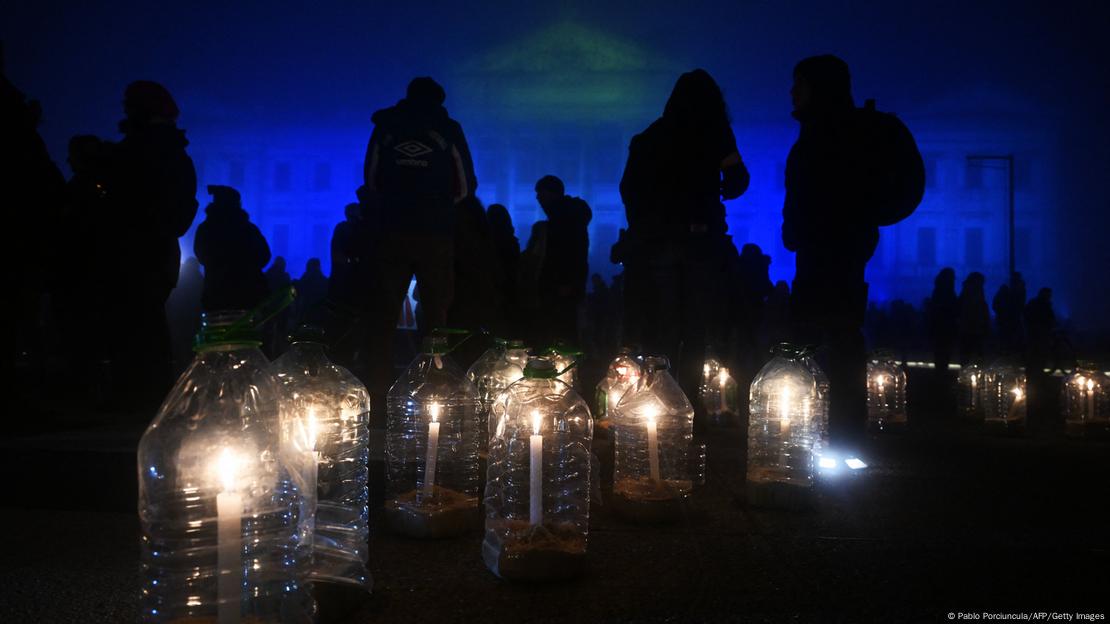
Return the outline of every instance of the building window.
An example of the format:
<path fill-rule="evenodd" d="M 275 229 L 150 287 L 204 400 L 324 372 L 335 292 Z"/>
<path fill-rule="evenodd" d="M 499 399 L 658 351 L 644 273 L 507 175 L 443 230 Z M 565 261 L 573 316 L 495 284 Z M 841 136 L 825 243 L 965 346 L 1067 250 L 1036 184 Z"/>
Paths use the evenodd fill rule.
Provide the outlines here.
<path fill-rule="evenodd" d="M 965 169 L 965 187 L 971 189 L 979 189 L 983 187 L 983 177 L 984 167 L 988 165 L 980 160 L 968 160 Z"/>
<path fill-rule="evenodd" d="M 983 271 L 983 228 L 975 228 L 969 228 L 965 230 L 964 251 L 964 263 L 970 270 Z"/>
<path fill-rule="evenodd" d="M 937 250 L 936 241 L 936 228 L 932 227 L 923 227 L 918 229 L 917 234 L 917 262 L 919 266 L 926 267 L 932 267 L 936 265 Z"/>
<path fill-rule="evenodd" d="M 275 166 L 274 173 L 274 179 L 273 184 L 275 191 L 286 192 L 291 190 L 291 165 L 288 163 L 279 163 Z"/>
<path fill-rule="evenodd" d="M 318 192 L 331 190 L 331 165 L 328 163 L 317 163 L 314 170 L 313 183 L 313 190 Z"/>
<path fill-rule="evenodd" d="M 238 160 L 229 162 L 228 184 L 233 187 L 239 189 L 244 186 L 245 180 L 245 166 L 243 162 Z"/>

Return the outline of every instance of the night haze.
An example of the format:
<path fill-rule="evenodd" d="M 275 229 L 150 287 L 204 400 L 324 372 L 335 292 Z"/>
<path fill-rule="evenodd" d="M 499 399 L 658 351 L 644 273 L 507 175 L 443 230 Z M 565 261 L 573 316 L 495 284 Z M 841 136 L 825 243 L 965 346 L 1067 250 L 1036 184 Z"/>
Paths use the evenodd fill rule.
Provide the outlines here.
<path fill-rule="evenodd" d="M 0 14 L 0 274 L 6 296 L 0 306 L 0 474 L 8 475 L 0 501 L 0 622 L 288 623 L 449 622 L 1104 621 L 1110 610 L 1110 287 L 1110 3 L 1105 0 L 675 0 L 528 2 L 38 0 L 6 3 Z"/>
<path fill-rule="evenodd" d="M 353 3 L 312 7 L 265 3 L 166 5 L 121 2 L 109 7 L 47 2 L 10 6 L 3 28 L 9 78 L 45 109 L 42 133 L 57 163 L 63 163 L 67 137 L 80 132 L 113 138 L 122 87 L 141 76 L 162 81 L 179 101 L 200 183 L 240 183 L 244 206 L 295 272 L 309 256 L 321 257 L 328 271 L 327 237 L 359 183 L 371 112 L 397 101 L 413 75 L 434 75 L 446 86 L 448 110 L 470 130 L 482 201 L 508 204 L 521 238 L 540 213 L 529 192 L 531 181 L 550 171 L 568 177 L 569 188 L 602 208 L 592 227 L 591 269 L 611 277 L 618 269 L 604 261 L 624 217 L 615 189 L 629 137 L 657 116 L 678 72 L 702 66 L 715 76 L 725 92 L 741 154 L 753 172 L 752 192 L 727 203 L 730 229 L 736 243 L 756 242 L 773 257 L 772 277 L 790 280 L 794 261 L 778 239 L 783 162 L 798 128 L 789 115 L 790 71 L 799 58 L 832 52 L 849 61 L 857 106 L 867 98 L 903 118 L 918 138 L 931 180 L 920 212 L 906 222 L 887 229 L 869 271 L 873 299 L 920 301 L 940 266 L 986 272 L 989 290 L 1005 279 L 1005 176 L 968 183 L 965 157 L 975 151 L 1016 154 L 1018 265 L 1032 288 L 1053 286 L 1059 311 L 1085 329 L 1107 326 L 1105 289 L 1090 286 L 1091 272 L 1110 265 L 1102 235 L 1107 229 L 1107 197 L 1101 179 L 1109 161 L 1105 104 L 1110 82 L 1103 68 L 1108 9 L 1098 2 L 853 3 L 787 2 L 700 3 L 686 10 L 660 3 L 574 3 L 552 7 L 488 3 L 478 5 Z M 982 215 L 977 241 L 968 244 L 960 212 Z M 581 133 L 554 146 L 544 144 L 554 128 Z M 495 55 L 522 55 L 509 66 L 497 69 Z M 523 137 L 490 139 L 506 128 Z M 524 84 L 526 101 L 510 107 Z M 607 85 L 609 100 L 590 97 Z M 968 184 L 984 184 L 988 188 L 967 194 Z M 548 92 L 527 88 L 547 82 Z"/>

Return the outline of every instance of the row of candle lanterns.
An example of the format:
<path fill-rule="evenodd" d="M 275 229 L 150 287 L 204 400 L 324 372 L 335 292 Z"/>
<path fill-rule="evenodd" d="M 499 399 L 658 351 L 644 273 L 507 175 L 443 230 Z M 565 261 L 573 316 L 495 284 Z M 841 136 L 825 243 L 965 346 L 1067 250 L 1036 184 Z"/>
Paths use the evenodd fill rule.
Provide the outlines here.
<path fill-rule="evenodd" d="M 304 583 L 339 583 L 368 589 L 372 582 L 366 569 L 368 394 L 350 373 L 328 361 L 319 337 L 298 338 L 289 352 L 270 366 L 238 316 L 216 315 L 206 318 L 196 358 L 169 396 L 139 445 L 140 511 L 143 524 L 144 618 L 154 621 L 210 617 L 223 624 L 253 619 L 308 621 L 314 608 Z M 482 524 L 479 501 L 484 485 L 485 535 L 481 550 L 486 565 L 501 578 L 537 580 L 572 576 L 583 570 L 593 471 L 593 416 L 575 389 L 575 353 L 561 349 L 536 358 L 520 342 L 499 342 L 465 373 L 451 361 L 447 339 L 434 335 L 388 392 L 385 521 L 392 530 L 415 537 L 434 538 L 464 534 Z M 624 352 L 615 358 L 596 391 L 599 417 L 610 421 L 614 445 L 613 510 L 628 519 L 651 522 L 676 519 L 697 479 L 692 441 L 693 407 L 668 371 L 667 359 Z M 809 351 L 781 345 L 753 381 L 750 389 L 747 480 L 750 504 L 793 507 L 810 505 L 815 477 L 828 465 L 828 381 Z M 1024 417 L 1024 374 L 998 365 L 983 373 L 970 366 L 960 378 L 973 388 L 962 405 L 1008 424 Z M 870 421 L 880 429 L 905 424 L 905 374 L 892 357 L 874 357 L 867 370 Z M 1107 408 L 1102 379 L 1092 372 L 1077 373 L 1065 386 L 1068 405 L 1088 423 Z M 720 415 L 736 411 L 735 382 L 717 360 L 706 363 L 701 399 L 714 401 Z M 488 459 L 483 481 L 479 465 L 482 454 Z"/>

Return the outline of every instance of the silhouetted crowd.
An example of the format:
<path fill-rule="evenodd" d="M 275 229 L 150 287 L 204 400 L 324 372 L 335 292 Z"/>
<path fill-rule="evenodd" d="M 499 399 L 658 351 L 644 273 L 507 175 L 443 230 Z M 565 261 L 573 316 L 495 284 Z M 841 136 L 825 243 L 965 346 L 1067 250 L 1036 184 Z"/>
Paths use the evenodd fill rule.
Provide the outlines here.
<path fill-rule="evenodd" d="M 762 365 L 769 345 L 785 340 L 815 345 L 831 383 L 831 435 L 848 445 L 865 427 L 865 320 L 873 342 L 908 349 L 917 336 L 927 335 L 937 366 L 983 358 L 991 342 L 991 321 L 981 273 L 968 275 L 958 296 L 952 269 L 942 271 L 922 312 L 897 301 L 886 309 L 869 306 L 864 270 L 879 241 L 879 228 L 908 218 L 923 198 L 924 168 L 913 137 L 897 117 L 854 102 L 847 64 L 834 56 L 805 58 L 794 70 L 793 113 L 801 129 L 787 159 L 782 234 L 785 247 L 797 254 L 794 284 L 769 280 L 770 258 L 751 242 L 738 247 L 727 232 L 723 200 L 738 198 L 750 185 L 721 90 L 704 69 L 680 75 L 660 117 L 632 139 L 620 189 L 628 220 L 610 254 L 623 270 L 610 284 L 590 272 L 588 226 L 593 215 L 586 199 L 569 195 L 559 177 L 545 174 L 534 187 L 543 215 L 521 248 L 508 210 L 498 203 L 483 208 L 464 130 L 445 109 L 446 92 L 430 77 L 415 78 L 398 104 L 375 112 L 364 164 L 364 181 L 331 237 L 331 276 L 324 276 L 319 258 L 312 258 L 296 281 L 243 208 L 239 189 L 209 185 L 211 200 L 195 233 L 192 256 L 182 263 L 178 244 L 197 216 L 196 176 L 173 97 L 159 84 L 142 80 L 126 87 L 119 140 L 76 135 L 68 147 L 73 176 L 65 182 L 36 131 L 41 109 L 4 79 L 0 83 L 4 132 L 2 176 L 18 206 L 9 213 L 1 264 L 15 289 L 5 306 L 4 374 L 43 354 L 49 328 L 77 378 L 105 409 L 133 410 L 145 420 L 168 389 L 174 368 L 182 368 L 201 311 L 250 310 L 290 285 L 298 292 L 294 305 L 269 322 L 262 340 L 271 357 L 283 350 L 287 333 L 302 322 L 325 327 L 335 358 L 365 378 L 378 411 L 406 348 L 403 327 L 453 327 L 526 340 L 534 350 L 556 345 L 582 348 L 600 363 L 624 346 L 669 357 L 677 380 L 694 397 L 707 351 L 720 355 L 743 385 Z M 1024 284 L 1017 275 L 993 299 L 998 348 L 1048 360 L 1053 352 L 1054 318 L 1047 288 L 1026 304 Z M 458 357 L 474 358 L 484 345 L 476 339 Z"/>

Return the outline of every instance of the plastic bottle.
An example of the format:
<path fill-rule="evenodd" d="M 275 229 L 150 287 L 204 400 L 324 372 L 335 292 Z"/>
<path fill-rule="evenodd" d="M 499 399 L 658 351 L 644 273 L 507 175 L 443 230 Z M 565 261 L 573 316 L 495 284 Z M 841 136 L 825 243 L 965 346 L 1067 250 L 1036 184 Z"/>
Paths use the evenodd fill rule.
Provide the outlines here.
<path fill-rule="evenodd" d="M 490 444 L 485 500 L 486 517 L 482 556 L 488 568 L 501 578 L 533 581 L 569 578 L 581 574 L 585 567 L 591 487 L 593 422 L 588 406 L 576 392 L 556 377 L 558 370 L 550 358 L 531 358 L 521 380 L 511 385 L 495 402 L 491 411 L 493 435 Z"/>
<path fill-rule="evenodd" d="M 313 608 L 298 576 L 298 522 L 301 507 L 279 435 L 279 393 L 256 334 L 243 328 L 240 313 L 212 313 L 204 316 L 195 359 L 178 380 L 138 444 L 139 508 L 142 536 L 142 620 L 148 622 L 215 621 L 224 622 L 255 621 L 306 622 Z"/>
<path fill-rule="evenodd" d="M 876 351 L 867 363 L 867 390 L 868 424 L 871 429 L 879 431 L 887 431 L 904 428 L 907 422 L 906 399 L 907 378 L 905 371 L 892 353 L 884 351 Z"/>
<path fill-rule="evenodd" d="M 1080 362 L 1075 370 L 1064 379 L 1061 392 L 1062 409 L 1065 423 L 1065 434 L 1071 437 L 1104 437 L 1110 434 L 1110 396 L 1108 390 L 1110 380 L 1102 373 L 1097 370 L 1097 366 L 1091 362 Z"/>
<path fill-rule="evenodd" d="M 479 397 L 477 388 L 447 355 L 449 350 L 446 337 L 432 336 L 425 339 L 421 352 L 391 388 L 387 396 L 386 466 L 387 492 L 385 507 L 386 522 L 394 531 L 414 537 L 433 538 L 455 536 L 475 529 L 481 524 L 478 510 L 478 493 L 480 485 L 478 448 L 481 428 L 478 417 Z"/>
<path fill-rule="evenodd" d="M 681 516 L 684 502 L 694 483 L 694 477 L 691 473 L 691 449 L 694 411 L 689 401 L 669 372 L 669 363 L 665 357 L 645 356 L 640 380 L 635 387 L 624 394 L 613 415 L 614 453 L 613 510 L 627 519 L 643 522 L 662 522 L 675 520 Z"/>
<path fill-rule="evenodd" d="M 1025 433 L 1026 425 L 1028 400 L 1025 368 L 1006 358 L 993 362 L 985 372 L 982 394 L 984 414 L 984 425 L 987 432 L 1000 435 L 1019 435 Z"/>
<path fill-rule="evenodd" d="M 804 351 L 788 344 L 780 344 L 773 351 L 774 355 L 755 377 L 751 386 L 747 460 L 747 502 L 752 505 L 791 508 L 801 508 L 811 505 L 816 463 L 814 454 L 815 442 L 820 439 L 821 424 L 818 419 L 824 407 L 819 404 L 816 381 L 804 359 Z"/>
<path fill-rule="evenodd" d="M 641 362 L 632 355 L 632 350 L 626 347 L 621 349 L 619 353 L 608 366 L 606 375 L 598 384 L 595 391 L 595 399 L 597 408 L 595 412 L 596 419 L 600 421 L 609 418 L 611 410 L 615 409 L 624 393 L 636 385 L 640 378 L 641 372 Z"/>
<path fill-rule="evenodd" d="M 481 437 L 479 441 L 480 452 L 487 452 L 489 432 L 488 420 L 490 408 L 497 397 L 513 383 L 521 378 L 528 358 L 528 350 L 522 341 L 518 340 L 507 341 L 503 339 L 495 338 L 495 345 L 480 356 L 466 373 L 466 377 L 477 387 L 480 401 L 478 414 Z"/>
<path fill-rule="evenodd" d="M 322 332 L 302 327 L 297 333 L 289 349 L 274 362 L 273 367 L 282 395 L 282 428 L 304 451 L 310 464 L 305 466 L 301 479 L 312 486 L 316 502 L 309 578 L 314 581 L 354 586 L 369 591 L 374 583 L 366 567 L 368 559 L 368 490 L 369 396 L 363 384 L 348 371 L 330 361 L 326 355 Z"/>
<path fill-rule="evenodd" d="M 958 408 L 960 415 L 971 420 L 982 421 L 984 417 L 982 394 L 985 381 L 983 368 L 974 362 L 962 366 L 958 378 Z"/>

